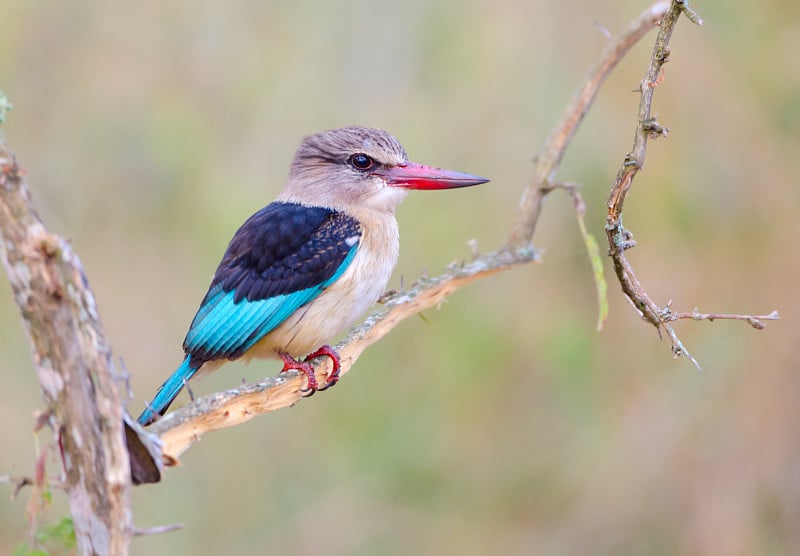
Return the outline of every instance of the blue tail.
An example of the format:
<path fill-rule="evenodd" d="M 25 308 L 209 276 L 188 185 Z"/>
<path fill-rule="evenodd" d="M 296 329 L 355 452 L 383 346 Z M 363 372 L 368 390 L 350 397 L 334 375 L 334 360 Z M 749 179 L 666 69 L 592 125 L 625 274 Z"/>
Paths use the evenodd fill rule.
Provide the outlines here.
<path fill-rule="evenodd" d="M 185 384 L 195 373 L 198 369 L 190 367 L 190 357 L 188 354 L 183 362 L 161 386 L 153 400 L 138 418 L 138 423 L 144 426 L 149 425 L 157 419 L 156 414 L 161 415 L 165 413 L 169 406 L 183 388 Z"/>

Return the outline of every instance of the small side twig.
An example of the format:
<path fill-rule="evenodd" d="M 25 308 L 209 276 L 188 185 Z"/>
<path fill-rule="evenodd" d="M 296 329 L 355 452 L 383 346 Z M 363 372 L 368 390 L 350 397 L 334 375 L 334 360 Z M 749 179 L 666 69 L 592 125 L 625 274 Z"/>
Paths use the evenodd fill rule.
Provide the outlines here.
<path fill-rule="evenodd" d="M 14 489 L 10 497 L 12 501 L 18 496 L 22 489 L 28 486 L 33 486 L 36 484 L 33 478 L 27 477 L 15 477 L 7 475 L 2 475 L 0 478 L 0 484 L 7 484 L 14 485 Z M 62 481 L 55 479 L 51 479 L 45 482 L 49 488 L 61 490 L 66 490 L 65 485 Z"/>
<path fill-rule="evenodd" d="M 171 524 L 156 526 L 151 527 L 142 529 L 138 528 L 133 528 L 133 536 L 148 536 L 160 534 L 174 531 L 182 529 L 185 526 L 181 523 L 174 523 L 176 524 Z"/>
<path fill-rule="evenodd" d="M 14 485 L 14 488 L 10 498 L 14 501 L 24 487 L 34 485 L 34 481 L 28 477 L 13 477 L 6 475 L 2 475 L 4 476 L 0 476 L 0 484 L 9 484 Z"/>
<path fill-rule="evenodd" d="M 765 315 L 749 315 L 725 313 L 699 313 L 696 308 L 693 312 L 671 312 L 669 303 L 663 312 L 663 318 L 667 321 L 674 321 L 683 319 L 700 321 L 705 320 L 712 322 L 715 320 L 740 320 L 748 322 L 752 327 L 762 331 L 766 326 L 765 320 L 779 320 L 780 318 L 778 311 L 773 311 L 769 314 Z"/>
<path fill-rule="evenodd" d="M 640 85 L 641 97 L 633 148 L 625 157 L 610 193 L 607 205 L 608 211 L 605 229 L 609 245 L 609 255 L 613 262 L 616 274 L 624 293 L 643 317 L 671 340 L 673 355 L 687 357 L 699 371 L 701 366 L 682 343 L 670 323 L 678 319 L 713 320 L 717 318 L 727 318 L 747 321 L 756 328 L 764 328 L 763 320 L 774 320 L 779 318 L 777 311 L 765 316 L 683 313 L 672 313 L 669 305 L 662 308 L 652 300 L 638 279 L 626 255 L 626 251 L 636 245 L 631 234 L 622 224 L 623 205 L 635 177 L 643 167 L 648 139 L 667 136 L 668 129 L 660 124 L 651 113 L 651 109 L 654 92 L 663 79 L 663 68 L 669 57 L 669 42 L 677 21 L 683 15 L 699 26 L 703 22 L 688 5 L 687 0 L 673 0 L 668 11 L 661 21 L 648 69 Z"/>

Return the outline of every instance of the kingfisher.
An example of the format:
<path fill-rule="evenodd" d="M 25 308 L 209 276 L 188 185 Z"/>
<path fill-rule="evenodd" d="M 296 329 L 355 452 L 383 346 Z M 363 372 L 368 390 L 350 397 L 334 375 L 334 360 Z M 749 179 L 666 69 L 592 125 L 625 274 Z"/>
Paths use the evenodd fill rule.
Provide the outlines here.
<path fill-rule="evenodd" d="M 284 188 L 276 200 L 249 217 L 231 239 L 183 342 L 184 360 L 157 392 L 137 421 L 146 426 L 162 416 L 190 379 L 214 371 L 227 361 L 274 357 L 283 361 L 283 372 L 294 368 L 307 377 L 307 395 L 334 385 L 339 379 L 340 363 L 338 354 L 327 343 L 351 326 L 382 296 L 399 256 L 399 233 L 394 211 L 410 190 L 439 190 L 477 185 L 490 181 L 482 177 L 410 162 L 400 141 L 384 130 L 353 126 L 325 131 L 304 138 L 296 151 Z M 330 357 L 333 368 L 320 389 L 311 362 L 320 357 Z"/>

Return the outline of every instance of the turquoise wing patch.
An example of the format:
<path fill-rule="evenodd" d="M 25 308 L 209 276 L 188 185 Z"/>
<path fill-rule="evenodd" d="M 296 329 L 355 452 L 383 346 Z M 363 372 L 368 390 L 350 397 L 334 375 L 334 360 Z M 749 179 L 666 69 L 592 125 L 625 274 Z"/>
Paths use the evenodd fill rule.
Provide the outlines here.
<path fill-rule="evenodd" d="M 317 297 L 325 289 L 339 279 L 350 264 L 357 251 L 359 245 L 355 244 L 331 277 L 317 285 L 287 294 L 277 295 L 266 299 L 254 300 L 241 299 L 236 303 L 234 290 L 224 291 L 219 285 L 210 291 L 204 303 L 197 313 L 184 342 L 184 346 L 188 353 L 197 354 L 204 360 L 224 358 L 234 359 L 240 356 L 282 323 L 297 310 Z"/>

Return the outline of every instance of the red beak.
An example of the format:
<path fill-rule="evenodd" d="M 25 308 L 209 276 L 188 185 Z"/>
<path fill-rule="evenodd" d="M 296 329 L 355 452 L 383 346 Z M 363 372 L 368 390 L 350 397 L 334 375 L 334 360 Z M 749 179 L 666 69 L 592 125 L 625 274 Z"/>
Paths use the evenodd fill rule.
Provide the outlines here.
<path fill-rule="evenodd" d="M 435 190 L 466 187 L 486 183 L 488 179 L 474 175 L 427 166 L 411 162 L 407 162 L 395 166 L 379 170 L 373 173 L 384 178 L 389 186 L 421 190 Z"/>

